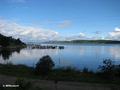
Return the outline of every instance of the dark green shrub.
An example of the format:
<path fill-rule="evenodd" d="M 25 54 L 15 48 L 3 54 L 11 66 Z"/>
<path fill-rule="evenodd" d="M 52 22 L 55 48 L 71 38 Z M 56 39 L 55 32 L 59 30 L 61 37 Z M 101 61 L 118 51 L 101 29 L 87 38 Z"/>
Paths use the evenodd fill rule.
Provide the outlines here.
<path fill-rule="evenodd" d="M 120 76 L 120 64 L 118 65 L 116 65 L 116 75 L 119 76 Z"/>
<path fill-rule="evenodd" d="M 68 66 L 64 68 L 65 72 L 70 72 L 74 71 L 74 68 L 70 67 L 72 66 Z"/>
<path fill-rule="evenodd" d="M 100 70 L 102 71 L 105 78 L 108 79 L 113 79 L 115 75 L 116 69 L 115 71 L 116 67 L 114 64 L 114 61 L 113 61 L 109 59 L 105 59 L 104 61 L 103 59 L 103 64 L 105 64 L 101 66 L 100 64 L 98 69 L 102 69 Z"/>
<path fill-rule="evenodd" d="M 32 87 L 33 86 L 31 82 L 29 81 L 24 80 L 26 79 L 20 79 L 16 80 L 15 84 L 20 86 L 15 89 L 19 90 L 30 90 Z"/>
<path fill-rule="evenodd" d="M 37 74 L 40 75 L 44 75 L 50 72 L 55 65 L 50 56 L 49 55 L 45 55 L 47 56 L 44 56 L 41 58 L 40 59 L 37 63 L 35 69 Z"/>
<path fill-rule="evenodd" d="M 88 73 L 88 68 L 86 67 L 84 67 L 82 71 L 84 72 L 82 73 Z"/>
<path fill-rule="evenodd" d="M 95 73 L 91 70 L 87 73 L 93 74 Z"/>
<path fill-rule="evenodd" d="M 0 90 L 6 90 L 6 88 L 2 86 L 4 85 L 0 84 Z"/>

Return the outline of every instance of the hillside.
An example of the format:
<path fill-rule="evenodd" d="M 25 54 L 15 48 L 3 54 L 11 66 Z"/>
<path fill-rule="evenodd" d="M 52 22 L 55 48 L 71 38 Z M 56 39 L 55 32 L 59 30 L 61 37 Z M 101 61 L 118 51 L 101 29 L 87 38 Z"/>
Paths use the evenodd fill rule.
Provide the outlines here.
<path fill-rule="evenodd" d="M 13 48 L 18 47 L 25 47 L 26 45 L 26 44 L 22 42 L 19 38 L 17 39 L 12 38 L 11 36 L 9 37 L 5 36 L 1 34 L 0 35 L 0 46 L 3 47 L 11 48 L 15 47 Z"/>
<path fill-rule="evenodd" d="M 44 43 L 56 44 L 69 43 L 82 43 L 86 44 L 90 43 L 95 44 L 93 43 L 103 44 L 101 43 L 108 44 L 120 44 L 120 41 L 108 40 L 73 40 L 69 41 L 49 41 Z"/>

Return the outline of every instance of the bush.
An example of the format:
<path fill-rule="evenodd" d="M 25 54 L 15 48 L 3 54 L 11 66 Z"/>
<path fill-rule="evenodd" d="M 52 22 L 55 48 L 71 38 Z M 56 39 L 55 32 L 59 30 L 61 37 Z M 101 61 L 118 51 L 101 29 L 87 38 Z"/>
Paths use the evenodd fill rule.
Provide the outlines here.
<path fill-rule="evenodd" d="M 120 76 L 120 64 L 116 66 L 116 75 L 119 76 Z"/>
<path fill-rule="evenodd" d="M 37 74 L 40 75 L 44 75 L 50 72 L 55 65 L 50 56 L 49 55 L 45 55 L 47 56 L 44 56 L 41 58 L 40 59 L 37 63 L 35 69 Z"/>
<path fill-rule="evenodd" d="M 103 59 L 103 64 L 105 65 L 101 66 L 100 64 L 98 69 L 102 69 L 100 70 L 102 71 L 105 78 L 109 79 L 113 79 L 115 75 L 115 73 L 116 69 L 115 71 L 116 67 L 114 64 L 114 61 L 113 61 L 109 59 L 105 59 L 104 61 Z"/>
<path fill-rule="evenodd" d="M 84 72 L 82 73 L 88 73 L 88 68 L 86 67 L 84 67 L 82 71 Z"/>
<path fill-rule="evenodd" d="M 20 79 L 16 80 L 15 84 L 20 86 L 16 88 L 18 89 L 16 90 L 30 90 L 33 86 L 31 82 L 29 81 L 24 80 L 26 79 L 22 79 L 18 78 Z"/>
<path fill-rule="evenodd" d="M 16 83 L 12 85 L 19 85 L 19 87 L 3 87 L 3 85 L 0 85 L 0 90 L 45 90 L 47 89 L 43 89 L 37 86 L 34 86 L 33 82 L 23 79 L 19 78 L 14 82 Z"/>

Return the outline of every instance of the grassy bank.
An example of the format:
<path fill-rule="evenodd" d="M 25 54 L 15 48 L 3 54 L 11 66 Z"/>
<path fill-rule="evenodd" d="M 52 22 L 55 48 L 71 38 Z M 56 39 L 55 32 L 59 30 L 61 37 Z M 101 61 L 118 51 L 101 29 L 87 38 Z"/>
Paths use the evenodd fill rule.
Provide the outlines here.
<path fill-rule="evenodd" d="M 69 67 L 62 68 L 56 69 L 51 69 L 53 70 L 49 73 L 45 75 L 38 75 L 35 73 L 35 69 L 33 67 L 29 67 L 24 65 L 19 65 L 5 64 L 7 65 L 0 64 L 0 74 L 8 75 L 11 76 L 20 77 L 29 78 L 36 79 L 47 80 L 62 81 L 68 81 L 83 82 L 98 83 L 109 83 L 120 84 L 120 77 L 116 77 L 112 80 L 104 79 L 106 78 L 102 77 L 102 73 L 93 73 L 92 71 L 88 71 L 88 70 L 84 68 L 83 71 L 80 71 L 75 68 Z"/>

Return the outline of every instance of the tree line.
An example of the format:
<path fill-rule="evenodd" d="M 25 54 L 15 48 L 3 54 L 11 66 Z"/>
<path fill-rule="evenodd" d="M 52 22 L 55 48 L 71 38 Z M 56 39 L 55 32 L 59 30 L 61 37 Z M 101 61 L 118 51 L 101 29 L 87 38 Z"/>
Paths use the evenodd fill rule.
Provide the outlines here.
<path fill-rule="evenodd" d="M 15 46 L 13 45 L 17 46 L 16 45 L 22 46 L 20 45 L 24 45 L 26 44 L 22 42 L 19 38 L 17 39 L 12 38 L 12 36 L 6 37 L 8 36 L 5 36 L 0 33 L 0 44 L 2 47 Z"/>
<path fill-rule="evenodd" d="M 120 44 L 120 41 L 114 40 L 73 40 L 69 41 L 49 41 L 44 43 L 56 43 L 54 44 L 59 43 L 85 43 L 83 44 L 90 43 L 98 43 L 111 44 Z"/>

